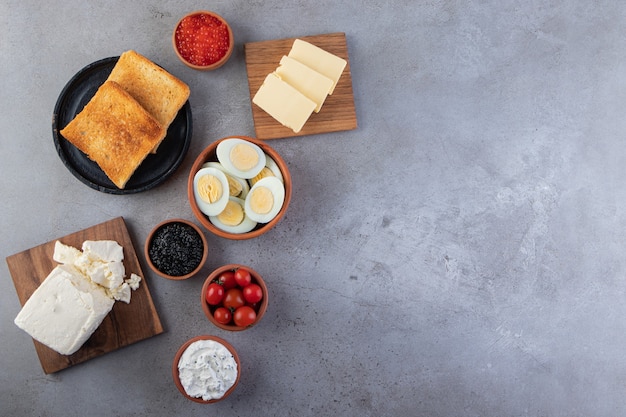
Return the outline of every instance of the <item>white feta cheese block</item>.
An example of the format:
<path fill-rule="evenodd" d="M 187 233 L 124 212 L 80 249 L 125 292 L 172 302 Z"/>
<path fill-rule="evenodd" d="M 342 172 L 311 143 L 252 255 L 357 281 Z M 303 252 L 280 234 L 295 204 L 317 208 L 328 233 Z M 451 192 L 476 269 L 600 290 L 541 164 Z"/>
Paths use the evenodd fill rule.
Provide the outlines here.
<path fill-rule="evenodd" d="M 88 255 L 90 259 L 108 262 L 121 262 L 124 258 L 123 251 L 123 247 L 113 240 L 106 240 L 90 241 L 88 240 L 83 242 L 82 249 L 83 253 Z"/>
<path fill-rule="evenodd" d="M 14 320 L 15 324 L 35 339 L 61 354 L 68 355 L 75 353 L 95 331 L 112 308 L 115 301 L 106 294 L 106 290 L 90 281 L 72 266 L 64 265 L 56 266 L 52 271 L 27 301 Z"/>

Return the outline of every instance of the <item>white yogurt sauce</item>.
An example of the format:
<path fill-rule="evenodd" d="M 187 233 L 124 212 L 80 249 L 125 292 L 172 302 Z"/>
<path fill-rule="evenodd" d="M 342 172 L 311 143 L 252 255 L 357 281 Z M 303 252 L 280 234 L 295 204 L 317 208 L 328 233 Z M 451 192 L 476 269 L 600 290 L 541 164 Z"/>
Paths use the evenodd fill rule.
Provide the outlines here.
<path fill-rule="evenodd" d="M 208 400 L 221 398 L 229 388 L 233 386 L 237 378 L 238 371 L 236 362 L 234 357 L 228 349 L 220 343 L 212 340 L 198 340 L 189 345 L 182 355 L 178 363 L 179 377 L 182 385 L 189 396 Z"/>

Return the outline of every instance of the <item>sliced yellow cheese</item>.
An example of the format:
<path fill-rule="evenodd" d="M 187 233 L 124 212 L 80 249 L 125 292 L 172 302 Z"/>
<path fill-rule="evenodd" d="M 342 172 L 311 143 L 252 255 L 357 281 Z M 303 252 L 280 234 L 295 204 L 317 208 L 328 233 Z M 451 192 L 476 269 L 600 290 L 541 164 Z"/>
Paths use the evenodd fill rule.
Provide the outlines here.
<path fill-rule="evenodd" d="M 265 79 L 263 83 L 253 98 L 253 103 L 257 105 L 275 119 L 283 125 L 291 129 L 296 133 L 300 131 L 316 107 L 316 103 L 287 83 L 279 78 L 275 73 L 270 73 Z"/>
<path fill-rule="evenodd" d="M 288 56 L 296 60 L 323 75 L 332 80 L 333 84 L 328 94 L 332 94 L 337 83 L 340 78 L 343 71 L 347 64 L 346 60 L 322 49 L 310 43 L 297 38 L 293 44 Z"/>
<path fill-rule="evenodd" d="M 275 71 L 276 75 L 316 103 L 315 113 L 319 112 L 334 84 L 332 80 L 298 61 L 287 56 L 282 56 L 279 67 Z"/>

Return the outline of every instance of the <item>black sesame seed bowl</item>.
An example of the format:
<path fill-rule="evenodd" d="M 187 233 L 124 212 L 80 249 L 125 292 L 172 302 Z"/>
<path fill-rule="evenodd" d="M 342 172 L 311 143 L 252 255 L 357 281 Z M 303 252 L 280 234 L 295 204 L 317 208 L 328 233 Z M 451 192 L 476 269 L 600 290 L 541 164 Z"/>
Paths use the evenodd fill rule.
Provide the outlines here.
<path fill-rule="evenodd" d="M 185 219 L 176 218 L 163 221 L 153 228 L 146 240 L 144 251 L 146 261 L 151 269 L 161 277 L 173 280 L 185 280 L 197 274 L 203 266 L 208 256 L 208 245 L 205 235 L 197 225 Z"/>

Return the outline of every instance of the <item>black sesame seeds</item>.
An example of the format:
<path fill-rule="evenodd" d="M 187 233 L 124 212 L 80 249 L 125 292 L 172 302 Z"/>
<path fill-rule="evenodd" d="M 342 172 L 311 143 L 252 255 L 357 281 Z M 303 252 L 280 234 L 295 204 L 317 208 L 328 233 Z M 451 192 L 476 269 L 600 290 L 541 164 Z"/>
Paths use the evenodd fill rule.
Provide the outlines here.
<path fill-rule="evenodd" d="M 151 261 L 156 268 L 163 273 L 172 276 L 183 276 L 189 274 L 199 266 L 202 259 L 204 250 L 202 238 L 194 228 L 186 224 L 174 222 L 176 223 L 169 223 L 161 227 L 155 232 L 150 244 L 148 252 Z"/>

